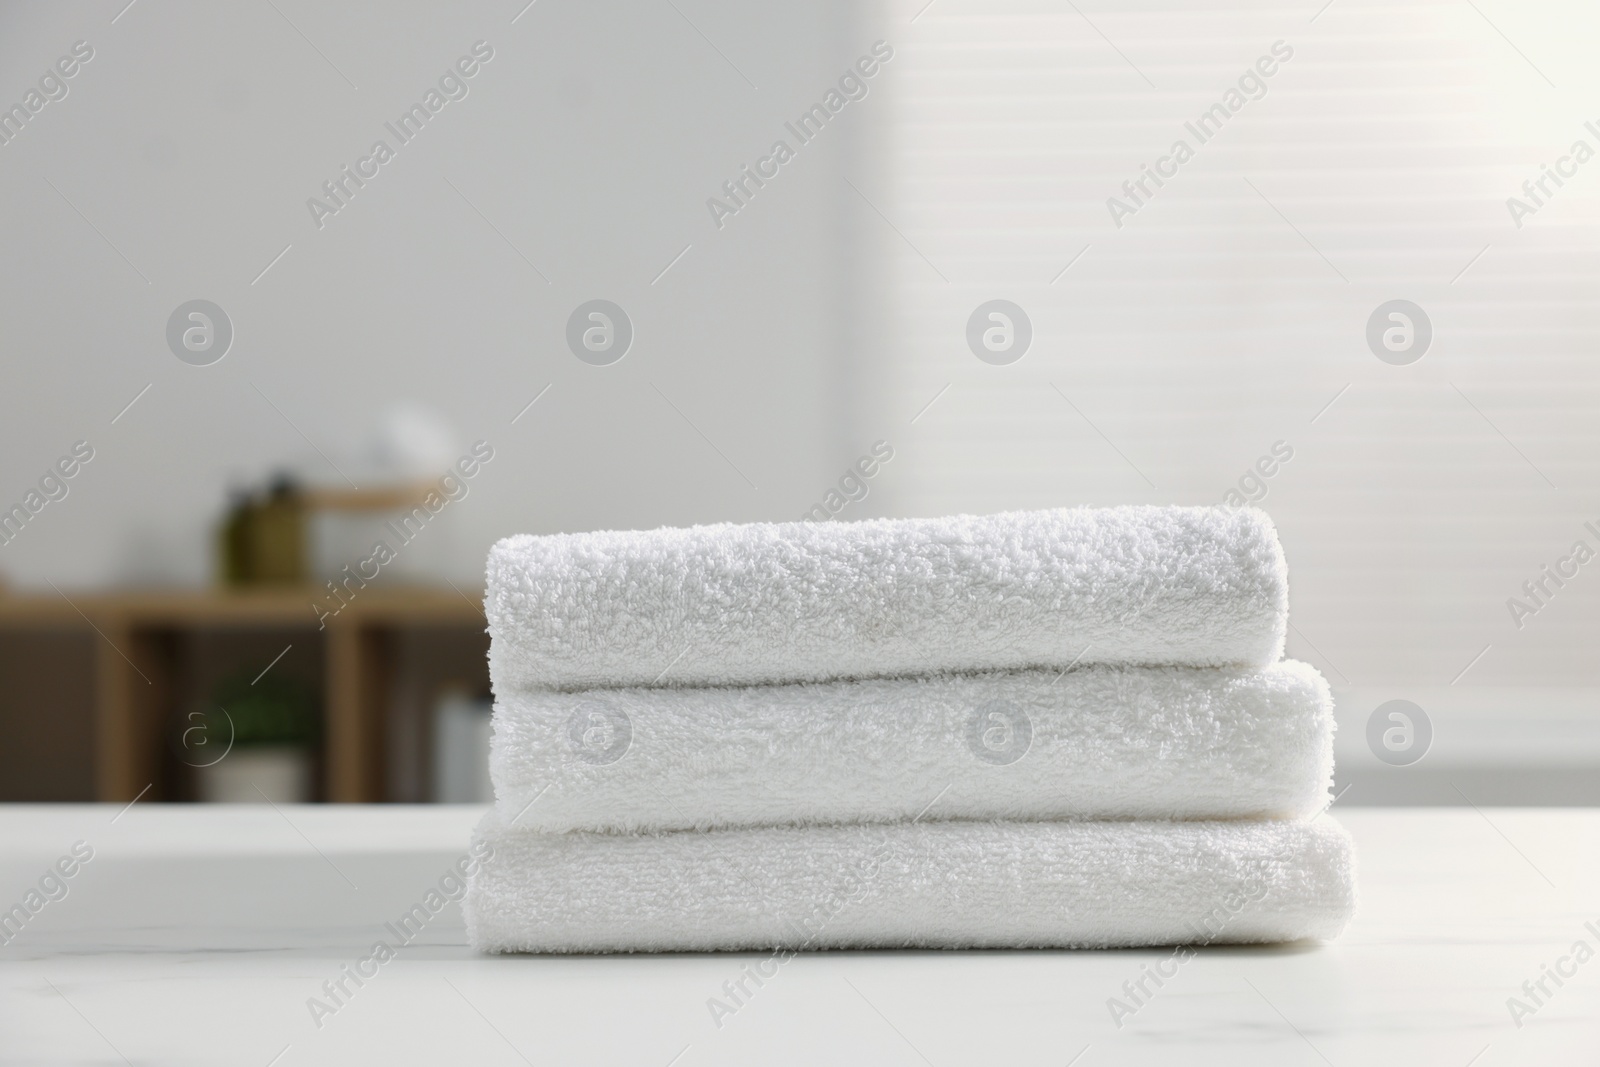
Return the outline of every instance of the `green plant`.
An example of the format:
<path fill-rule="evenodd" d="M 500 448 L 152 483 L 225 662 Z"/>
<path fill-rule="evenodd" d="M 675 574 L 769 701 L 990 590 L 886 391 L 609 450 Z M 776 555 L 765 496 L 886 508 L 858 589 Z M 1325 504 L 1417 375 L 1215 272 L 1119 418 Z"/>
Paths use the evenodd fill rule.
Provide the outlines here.
<path fill-rule="evenodd" d="M 207 735 L 216 739 L 232 737 L 234 746 L 273 745 L 312 746 L 318 737 L 320 719 L 318 701 L 312 689 L 290 678 L 267 676 L 253 681 L 248 673 L 227 677 L 214 688 L 210 708 L 204 713 Z"/>

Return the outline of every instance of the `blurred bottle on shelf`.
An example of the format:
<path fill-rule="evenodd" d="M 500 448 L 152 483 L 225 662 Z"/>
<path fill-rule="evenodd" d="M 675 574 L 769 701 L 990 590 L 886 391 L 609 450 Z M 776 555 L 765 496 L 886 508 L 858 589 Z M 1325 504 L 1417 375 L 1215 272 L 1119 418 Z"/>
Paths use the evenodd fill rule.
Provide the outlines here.
<path fill-rule="evenodd" d="M 236 488 L 230 495 L 229 507 L 218 533 L 219 578 L 225 586 L 282 585 L 304 584 L 308 579 L 306 560 L 306 498 L 296 481 L 288 473 L 280 472 L 273 476 L 262 493 Z"/>

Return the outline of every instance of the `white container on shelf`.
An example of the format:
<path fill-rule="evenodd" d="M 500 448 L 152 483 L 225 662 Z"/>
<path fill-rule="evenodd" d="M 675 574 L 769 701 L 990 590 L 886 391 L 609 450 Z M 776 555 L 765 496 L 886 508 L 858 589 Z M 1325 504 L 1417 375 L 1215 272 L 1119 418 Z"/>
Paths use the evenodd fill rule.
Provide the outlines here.
<path fill-rule="evenodd" d="M 236 747 L 217 763 L 197 769 L 200 800 L 213 803 L 304 803 L 311 800 L 311 755 L 306 749 L 296 746 L 263 745 Z"/>
<path fill-rule="evenodd" d="M 493 802 L 493 793 L 488 764 L 492 731 L 491 724 L 492 703 L 457 690 L 442 693 L 434 708 L 433 737 L 433 800 L 438 803 L 460 803 L 485 804 Z"/>

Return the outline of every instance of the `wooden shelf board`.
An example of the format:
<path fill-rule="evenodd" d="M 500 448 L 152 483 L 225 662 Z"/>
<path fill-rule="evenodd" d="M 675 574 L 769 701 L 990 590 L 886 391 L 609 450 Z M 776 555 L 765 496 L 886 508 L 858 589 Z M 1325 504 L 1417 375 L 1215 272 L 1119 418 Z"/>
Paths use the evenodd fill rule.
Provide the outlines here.
<path fill-rule="evenodd" d="M 50 594 L 0 595 L 0 627 L 100 625 L 107 619 L 129 626 L 288 626 L 318 628 L 317 604 L 325 604 L 326 590 L 308 586 L 238 590 L 136 590 L 64 596 Z M 427 587 L 395 587 L 363 589 L 337 614 L 327 617 L 328 628 L 358 624 L 457 624 L 484 623 L 478 591 Z"/>

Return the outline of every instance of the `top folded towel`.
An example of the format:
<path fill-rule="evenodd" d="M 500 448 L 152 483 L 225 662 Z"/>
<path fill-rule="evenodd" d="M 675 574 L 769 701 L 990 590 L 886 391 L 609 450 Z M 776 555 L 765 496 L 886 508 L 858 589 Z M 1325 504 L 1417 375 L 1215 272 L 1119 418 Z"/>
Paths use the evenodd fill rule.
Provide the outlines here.
<path fill-rule="evenodd" d="M 1071 664 L 1261 666 L 1281 658 L 1287 621 L 1286 565 L 1271 520 L 1255 508 L 1130 506 L 1104 509 L 1061 509 L 946 518 L 707 526 L 505 538 L 488 555 L 486 610 L 491 632 L 490 669 L 496 692 L 650 685 L 756 685 L 993 669 L 1064 668 Z"/>

